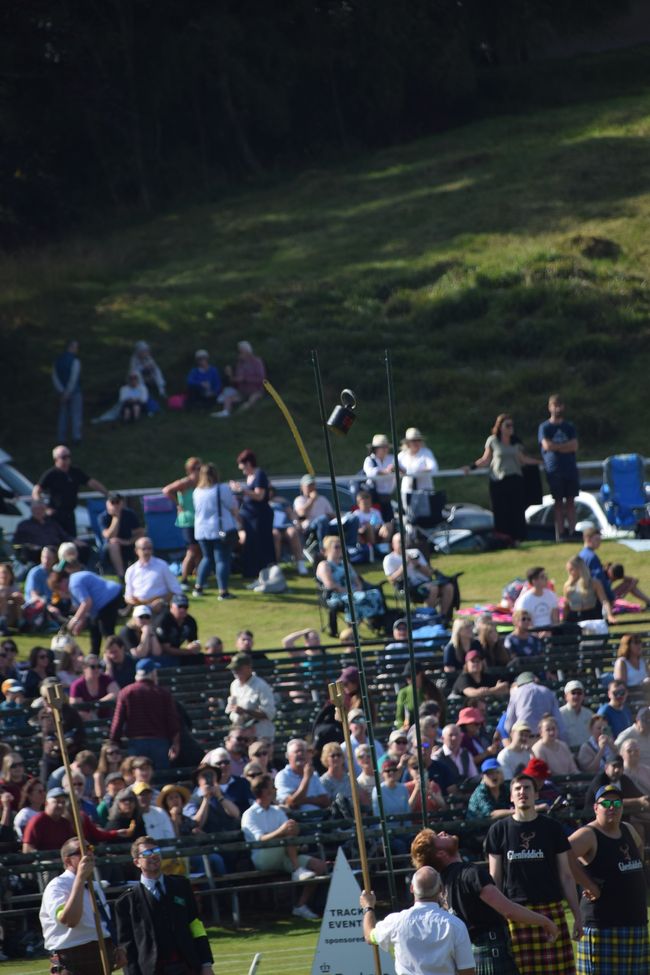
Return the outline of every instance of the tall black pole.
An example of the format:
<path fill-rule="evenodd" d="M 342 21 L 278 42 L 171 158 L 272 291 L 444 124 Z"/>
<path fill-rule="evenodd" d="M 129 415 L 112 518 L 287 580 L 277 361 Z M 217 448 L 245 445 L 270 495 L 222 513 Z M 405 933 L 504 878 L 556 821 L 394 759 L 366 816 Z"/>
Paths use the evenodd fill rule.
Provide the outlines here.
<path fill-rule="evenodd" d="M 315 375 L 321 420 L 325 442 L 335 515 L 340 538 L 351 628 L 359 678 L 359 683 L 368 732 L 383 843 L 385 851 L 391 906 L 396 906 L 397 898 L 388 828 L 384 811 L 380 776 L 378 767 L 373 724 L 364 665 L 360 642 L 355 606 L 353 597 L 352 580 L 346 545 L 335 475 L 334 464 L 324 403 L 318 353 L 312 349 L 312 359 Z M 354 768 L 350 768 L 348 773 L 354 776 Z M 347 720 L 346 715 L 341 715 L 342 720 Z"/>
<path fill-rule="evenodd" d="M 421 808 L 422 827 L 426 828 L 428 824 L 426 782 L 422 751 L 422 742 L 417 695 L 417 674 L 412 631 L 412 613 L 407 571 L 406 535 L 404 523 L 404 515 L 401 491 L 401 475 L 397 458 L 397 432 L 395 412 L 394 389 L 390 351 L 385 349 L 385 358 L 388 394 L 391 434 L 394 452 L 397 495 L 398 529 L 401 541 L 402 579 L 403 584 L 407 627 L 407 640 L 411 677 L 411 687 L 413 695 L 413 720 L 415 731 L 422 810 Z"/>

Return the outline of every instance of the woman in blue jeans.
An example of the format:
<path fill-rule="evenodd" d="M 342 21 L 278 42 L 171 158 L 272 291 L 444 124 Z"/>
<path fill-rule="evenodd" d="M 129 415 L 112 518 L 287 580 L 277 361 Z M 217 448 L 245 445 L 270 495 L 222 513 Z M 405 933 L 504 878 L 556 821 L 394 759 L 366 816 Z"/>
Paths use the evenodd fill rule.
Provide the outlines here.
<path fill-rule="evenodd" d="M 201 595 L 213 567 L 215 572 L 220 599 L 234 599 L 228 588 L 232 548 L 237 539 L 237 504 L 229 486 L 224 483 L 220 483 L 218 471 L 213 464 L 207 463 L 202 465 L 197 486 L 193 493 L 194 517 L 194 534 L 202 553 L 202 559 L 199 565 L 194 592 L 195 597 Z"/>

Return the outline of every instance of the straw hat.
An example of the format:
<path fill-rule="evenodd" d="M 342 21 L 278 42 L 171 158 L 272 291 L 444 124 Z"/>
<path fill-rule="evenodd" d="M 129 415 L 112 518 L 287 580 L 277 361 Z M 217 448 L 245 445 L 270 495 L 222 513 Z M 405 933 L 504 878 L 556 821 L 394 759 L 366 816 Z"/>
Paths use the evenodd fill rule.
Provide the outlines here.
<path fill-rule="evenodd" d="M 174 793 L 178 793 L 182 797 L 184 802 L 187 803 L 191 797 L 191 794 L 187 788 L 181 785 L 173 783 L 165 785 L 161 790 L 159 795 L 156 800 L 157 806 L 164 807 L 164 801 L 167 796 Z"/>
<path fill-rule="evenodd" d="M 392 450 L 392 445 L 385 434 L 375 434 L 372 439 L 372 443 L 366 445 L 367 450 L 373 450 L 377 448 L 385 447 Z"/>
<path fill-rule="evenodd" d="M 420 430 L 416 427 L 409 427 L 406 431 L 403 442 L 406 443 L 413 441 L 419 440 L 424 442 L 425 440 Z"/>

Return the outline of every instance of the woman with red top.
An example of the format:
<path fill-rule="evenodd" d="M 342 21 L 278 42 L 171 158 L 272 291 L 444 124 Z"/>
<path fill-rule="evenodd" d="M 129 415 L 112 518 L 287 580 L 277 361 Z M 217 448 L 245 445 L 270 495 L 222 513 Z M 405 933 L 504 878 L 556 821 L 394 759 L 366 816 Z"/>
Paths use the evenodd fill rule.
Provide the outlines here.
<path fill-rule="evenodd" d="M 100 665 L 98 655 L 90 654 L 84 658 L 82 676 L 73 682 L 70 688 L 70 705 L 79 706 L 85 703 L 99 702 L 106 703 L 115 701 L 120 689 L 118 684 L 105 674 L 100 672 Z M 99 707 L 96 712 L 93 708 L 87 711 L 79 709 L 84 720 L 91 720 L 96 714 L 97 718 L 105 718 L 110 716 L 111 712 L 110 707 Z"/>

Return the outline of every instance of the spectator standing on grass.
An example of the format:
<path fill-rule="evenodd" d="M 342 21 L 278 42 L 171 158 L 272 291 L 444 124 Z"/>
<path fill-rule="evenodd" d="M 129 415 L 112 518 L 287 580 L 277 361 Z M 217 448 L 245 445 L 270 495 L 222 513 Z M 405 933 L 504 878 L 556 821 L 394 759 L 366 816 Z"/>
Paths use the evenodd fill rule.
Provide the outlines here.
<path fill-rule="evenodd" d="M 580 489 L 577 462 L 578 441 L 575 426 L 564 419 L 564 403 L 560 394 L 552 394 L 548 400 L 549 419 L 539 424 L 538 437 L 549 488 L 554 501 L 554 514 L 556 541 L 560 541 L 564 538 L 571 538 L 575 530 L 576 517 L 575 508 L 575 499 Z"/>
<path fill-rule="evenodd" d="M 280 846 L 273 846 L 271 841 L 288 839 L 299 836 L 300 826 L 296 821 L 288 817 L 284 810 L 275 804 L 275 789 L 271 775 L 264 774 L 258 778 L 252 788 L 254 802 L 242 817 L 241 825 L 247 842 L 266 841 L 269 846 L 251 850 L 251 857 L 256 870 L 280 870 L 291 874 L 291 879 L 300 883 L 318 876 L 326 875 L 327 867 L 324 861 L 298 852 L 298 846 L 290 843 Z M 300 894 L 297 905 L 293 909 L 292 914 L 305 920 L 315 920 L 318 916 L 309 908 L 310 888 L 306 886 Z"/>
<path fill-rule="evenodd" d="M 150 537 L 141 537 L 135 543 L 135 552 L 138 560 L 127 568 L 125 575 L 125 602 L 130 606 L 145 605 L 150 606 L 153 616 L 161 615 L 174 594 L 180 594 L 182 590 L 178 581 L 165 561 L 154 556 L 154 548 Z"/>
<path fill-rule="evenodd" d="M 392 445 L 385 434 L 374 434 L 371 444 L 366 445 L 369 452 L 363 463 L 363 471 L 366 478 L 366 486 L 372 493 L 373 499 L 379 506 L 384 523 L 388 526 L 392 524 L 394 518 L 392 502 L 396 486 L 395 459 L 392 450 Z"/>
<path fill-rule="evenodd" d="M 82 469 L 72 465 L 72 456 L 69 448 L 63 444 L 59 444 L 52 451 L 54 465 L 42 474 L 32 491 L 33 500 L 43 501 L 46 494 L 49 498 L 47 513 L 53 516 L 69 536 L 76 537 L 75 509 L 78 502 L 78 491 L 82 486 L 107 496 L 108 490 L 102 483 L 85 473 Z"/>
<path fill-rule="evenodd" d="M 199 457 L 192 456 L 185 461 L 185 476 L 169 483 L 162 489 L 163 493 L 175 507 L 177 513 L 175 524 L 181 531 L 186 547 L 186 552 L 182 562 L 180 583 L 183 591 L 189 591 L 189 577 L 197 568 L 201 558 L 201 551 L 194 532 L 194 514 L 193 493 L 198 483 L 202 462 Z"/>
<path fill-rule="evenodd" d="M 538 459 L 526 455 L 521 444 L 515 436 L 513 417 L 506 412 L 498 415 L 485 445 L 483 455 L 463 470 L 467 473 L 478 468 L 489 467 L 489 486 L 491 505 L 494 516 L 495 530 L 515 542 L 523 541 L 526 537 L 526 525 L 525 516 L 526 504 L 524 482 L 522 467 L 526 465 L 537 465 L 541 463 Z"/>
<path fill-rule="evenodd" d="M 52 371 L 52 383 L 59 396 L 59 404 L 57 424 L 57 438 L 60 442 L 77 444 L 81 442 L 82 436 L 83 400 L 81 385 L 81 365 L 79 357 L 79 344 L 77 340 L 70 340 L 63 351 L 55 360 Z"/>
<path fill-rule="evenodd" d="M 198 567 L 193 595 L 201 596 L 211 573 L 215 574 L 220 600 L 236 598 L 229 591 L 232 550 L 237 540 L 237 528 L 239 520 L 239 514 L 236 501 L 229 485 L 220 482 L 219 473 L 213 463 L 202 464 L 197 485 L 193 492 L 194 526 L 194 534 L 203 556 Z"/>
<path fill-rule="evenodd" d="M 149 757 L 157 769 L 169 768 L 169 762 L 177 757 L 180 743 L 180 724 L 175 702 L 169 691 L 157 685 L 157 663 L 149 657 L 137 662 L 135 683 L 123 688 L 118 696 L 109 736 L 111 740 L 119 744 L 121 737 L 128 738 L 127 751 L 128 755 L 143 755 Z"/>
<path fill-rule="evenodd" d="M 272 565 L 275 559 L 275 549 L 272 531 L 273 525 L 273 510 L 269 503 L 269 480 L 264 470 L 258 466 L 256 455 L 249 449 L 245 449 L 237 456 L 237 465 L 246 480 L 242 482 L 230 480 L 230 489 L 240 501 L 239 517 L 244 535 L 242 553 L 242 576 L 247 577 L 256 577 L 262 568 Z"/>

